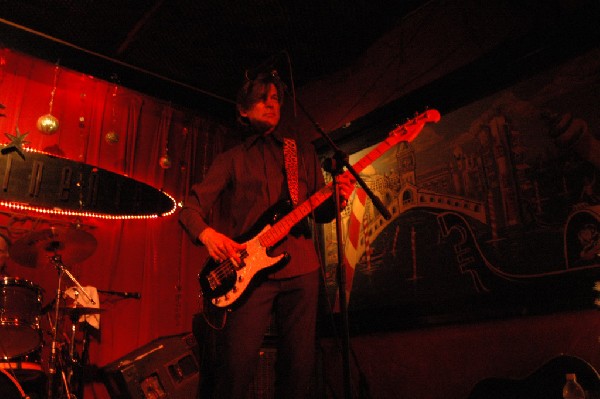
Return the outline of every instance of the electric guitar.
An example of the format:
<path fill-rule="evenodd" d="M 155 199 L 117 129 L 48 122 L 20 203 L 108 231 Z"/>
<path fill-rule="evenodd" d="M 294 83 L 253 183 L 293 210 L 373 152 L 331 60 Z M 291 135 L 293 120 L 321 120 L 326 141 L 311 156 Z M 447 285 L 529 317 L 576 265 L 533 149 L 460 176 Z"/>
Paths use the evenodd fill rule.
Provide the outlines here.
<path fill-rule="evenodd" d="M 329 183 L 287 214 L 279 204 L 267 210 L 250 231 L 235 240 L 239 242 L 245 242 L 246 248 L 240 254 L 241 261 L 239 265 L 231 260 L 218 262 L 211 258 L 207 260 L 198 277 L 203 296 L 209 299 L 213 305 L 222 308 L 229 308 L 246 293 L 254 278 L 259 272 L 265 269 L 283 265 L 290 259 L 286 253 L 273 257 L 266 252 L 286 237 L 292 228 L 333 194 L 333 184 Z M 421 131 L 427 122 L 439 122 L 440 114 L 437 110 L 428 110 L 389 132 L 389 136 L 353 166 L 358 174 L 385 152 L 401 141 L 412 141 Z M 350 174 L 349 170 L 343 173 Z"/>

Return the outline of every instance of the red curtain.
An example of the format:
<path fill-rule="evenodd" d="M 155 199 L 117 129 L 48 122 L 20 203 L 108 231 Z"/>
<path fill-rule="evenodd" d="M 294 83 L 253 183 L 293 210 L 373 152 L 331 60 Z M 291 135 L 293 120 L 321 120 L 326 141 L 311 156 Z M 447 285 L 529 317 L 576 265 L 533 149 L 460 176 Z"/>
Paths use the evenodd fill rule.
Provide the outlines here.
<path fill-rule="evenodd" d="M 107 82 L 7 49 L 0 49 L 0 102 L 5 108 L 0 110 L 0 132 L 6 143 L 5 134 L 27 133 L 27 147 L 47 152 L 122 174 L 168 192 L 180 203 L 189 189 L 189 182 L 201 179 L 214 155 L 222 149 L 227 130 L 217 123 L 196 113 L 127 89 L 113 82 Z M 96 239 L 97 245 L 94 252 L 84 261 L 66 266 L 83 286 L 93 286 L 100 290 L 139 292 L 142 299 L 122 299 L 113 295 L 101 294 L 100 339 L 91 341 L 90 362 L 101 367 L 158 337 L 191 331 L 191 317 L 199 310 L 197 274 L 205 257 L 203 250 L 191 245 L 178 223 L 176 215 L 149 220 L 111 220 L 44 215 L 34 212 L 15 211 L 3 206 L 0 210 L 0 232 L 10 237 L 13 245 L 34 232 L 54 226 L 70 228 L 77 224 Z M 58 272 L 48 259 L 43 258 L 32 268 L 9 259 L 7 273 L 18 281 L 28 281 L 43 288 L 43 304 L 47 305 L 55 298 L 58 286 Z M 36 128 L 37 118 L 51 112 L 59 121 L 59 129 L 53 134 L 44 134 Z M 42 326 L 46 352 L 51 339 L 45 317 Z M 171 163 L 170 168 L 163 168 L 159 160 L 167 155 Z M 74 285 L 63 276 L 63 288 Z M 78 246 L 78 242 L 64 242 L 65 246 Z M 94 395 L 106 395 L 95 390 Z"/>

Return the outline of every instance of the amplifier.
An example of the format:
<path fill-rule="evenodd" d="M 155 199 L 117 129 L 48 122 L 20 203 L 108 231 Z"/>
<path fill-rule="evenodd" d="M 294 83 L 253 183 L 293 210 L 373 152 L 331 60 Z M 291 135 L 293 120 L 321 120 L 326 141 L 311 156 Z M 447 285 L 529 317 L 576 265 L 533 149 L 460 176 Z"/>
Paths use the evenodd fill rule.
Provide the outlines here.
<path fill-rule="evenodd" d="M 254 379 L 250 386 L 247 398 L 258 399 L 271 399 L 275 398 L 275 364 L 277 357 L 276 340 L 267 336 L 264 341 L 259 354 L 259 361 Z M 323 360 L 320 351 L 316 350 L 316 362 L 315 373 L 312 379 L 308 398 L 324 398 L 325 396 L 323 389 L 324 383 L 322 374 L 323 370 Z"/>
<path fill-rule="evenodd" d="M 254 379 L 249 388 L 248 398 L 257 399 L 272 399 L 275 397 L 274 392 L 275 372 L 274 365 L 276 360 L 277 352 L 276 348 L 274 347 L 263 346 L 260 350 L 260 355 L 259 362 Z"/>
<path fill-rule="evenodd" d="M 199 352 L 197 342 L 191 333 L 171 336 L 161 337 L 139 348 L 102 368 L 104 383 L 112 399 L 159 399 L 163 398 L 178 399 L 193 399 L 197 397 L 199 378 Z"/>

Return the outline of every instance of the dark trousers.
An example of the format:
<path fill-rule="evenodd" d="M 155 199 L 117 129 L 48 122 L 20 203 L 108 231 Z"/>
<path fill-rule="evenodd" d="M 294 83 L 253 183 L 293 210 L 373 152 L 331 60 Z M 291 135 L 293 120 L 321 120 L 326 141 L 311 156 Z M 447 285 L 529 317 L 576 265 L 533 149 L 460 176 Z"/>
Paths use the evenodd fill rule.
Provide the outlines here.
<path fill-rule="evenodd" d="M 204 354 L 211 359 L 203 365 L 201 397 L 240 399 L 247 397 L 249 386 L 253 379 L 258 365 L 260 348 L 273 314 L 277 337 L 277 357 L 275 365 L 275 398 L 295 399 L 306 399 L 314 376 L 315 354 L 315 338 L 317 307 L 319 290 L 319 272 L 315 271 L 302 276 L 281 280 L 265 280 L 252 290 L 246 301 L 233 311 L 226 314 L 226 322 L 223 330 L 216 330 L 209 327 L 201 344 L 212 346 L 204 349 Z M 218 319 L 211 318 L 218 325 Z"/>

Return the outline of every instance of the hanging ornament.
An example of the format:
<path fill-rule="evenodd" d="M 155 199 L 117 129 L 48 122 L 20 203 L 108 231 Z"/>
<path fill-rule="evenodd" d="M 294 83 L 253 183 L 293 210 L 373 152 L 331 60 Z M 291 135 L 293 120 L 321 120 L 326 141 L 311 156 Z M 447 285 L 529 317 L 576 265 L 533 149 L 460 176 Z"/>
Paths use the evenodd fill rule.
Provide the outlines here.
<path fill-rule="evenodd" d="M 169 169 L 171 166 L 171 161 L 168 155 L 166 153 L 160 158 L 159 163 L 162 169 Z"/>
<path fill-rule="evenodd" d="M 37 128 L 41 133 L 49 135 L 53 134 L 57 131 L 59 127 L 59 123 L 58 119 L 49 113 L 42 116 L 38 118 L 37 123 Z"/>
<path fill-rule="evenodd" d="M 113 131 L 110 131 L 105 134 L 105 141 L 109 144 L 114 144 L 118 143 L 120 138 L 118 134 L 117 133 Z"/>
<path fill-rule="evenodd" d="M 82 74 L 80 78 L 80 96 L 79 94 L 80 102 L 78 122 L 79 129 L 83 129 L 86 127 L 86 123 L 85 112 L 87 95 L 86 91 L 86 87 L 87 79 L 86 75 Z"/>
<path fill-rule="evenodd" d="M 4 79 L 4 71 L 6 63 L 6 60 L 3 54 L 0 54 L 0 86 L 1 86 Z M 5 108 L 5 107 L 1 102 L 0 104 L 0 110 L 6 109 Z M 6 115 L 0 112 L 0 117 L 5 117 Z"/>
<path fill-rule="evenodd" d="M 115 144 L 119 142 L 120 138 L 119 134 L 117 133 L 115 128 L 116 124 L 116 105 L 118 88 L 117 81 L 118 83 L 118 78 L 116 74 L 115 74 L 111 76 L 114 84 L 113 89 L 111 96 L 112 97 L 111 126 L 110 130 L 105 134 L 105 141 L 109 144 Z"/>
<path fill-rule="evenodd" d="M 169 169 L 172 164 L 168 154 L 168 141 L 169 143 L 168 129 L 167 128 L 163 129 L 160 129 L 166 132 L 164 139 L 164 149 L 163 156 L 159 160 L 159 164 L 161 168 L 165 169 Z M 169 103 L 168 107 L 165 111 L 161 124 L 166 124 L 168 119 L 170 121 L 171 104 Z M 164 117 L 168 113 L 169 118 Z"/>
<path fill-rule="evenodd" d="M 184 138 L 184 148 L 188 146 L 187 145 L 189 131 L 188 127 L 183 127 L 182 132 L 182 134 Z M 185 160 L 185 156 L 180 162 L 180 171 L 181 173 L 185 173 L 187 169 L 187 165 Z"/>
<path fill-rule="evenodd" d="M 53 87 L 51 93 L 51 98 L 49 104 L 49 112 L 46 114 L 39 117 L 36 125 L 38 130 L 42 133 L 48 135 L 55 134 L 59 127 L 59 122 L 57 118 L 52 115 L 52 111 L 54 98 L 56 92 L 57 84 L 57 79 L 59 71 L 59 66 L 57 62 L 54 71 L 54 76 Z"/>

